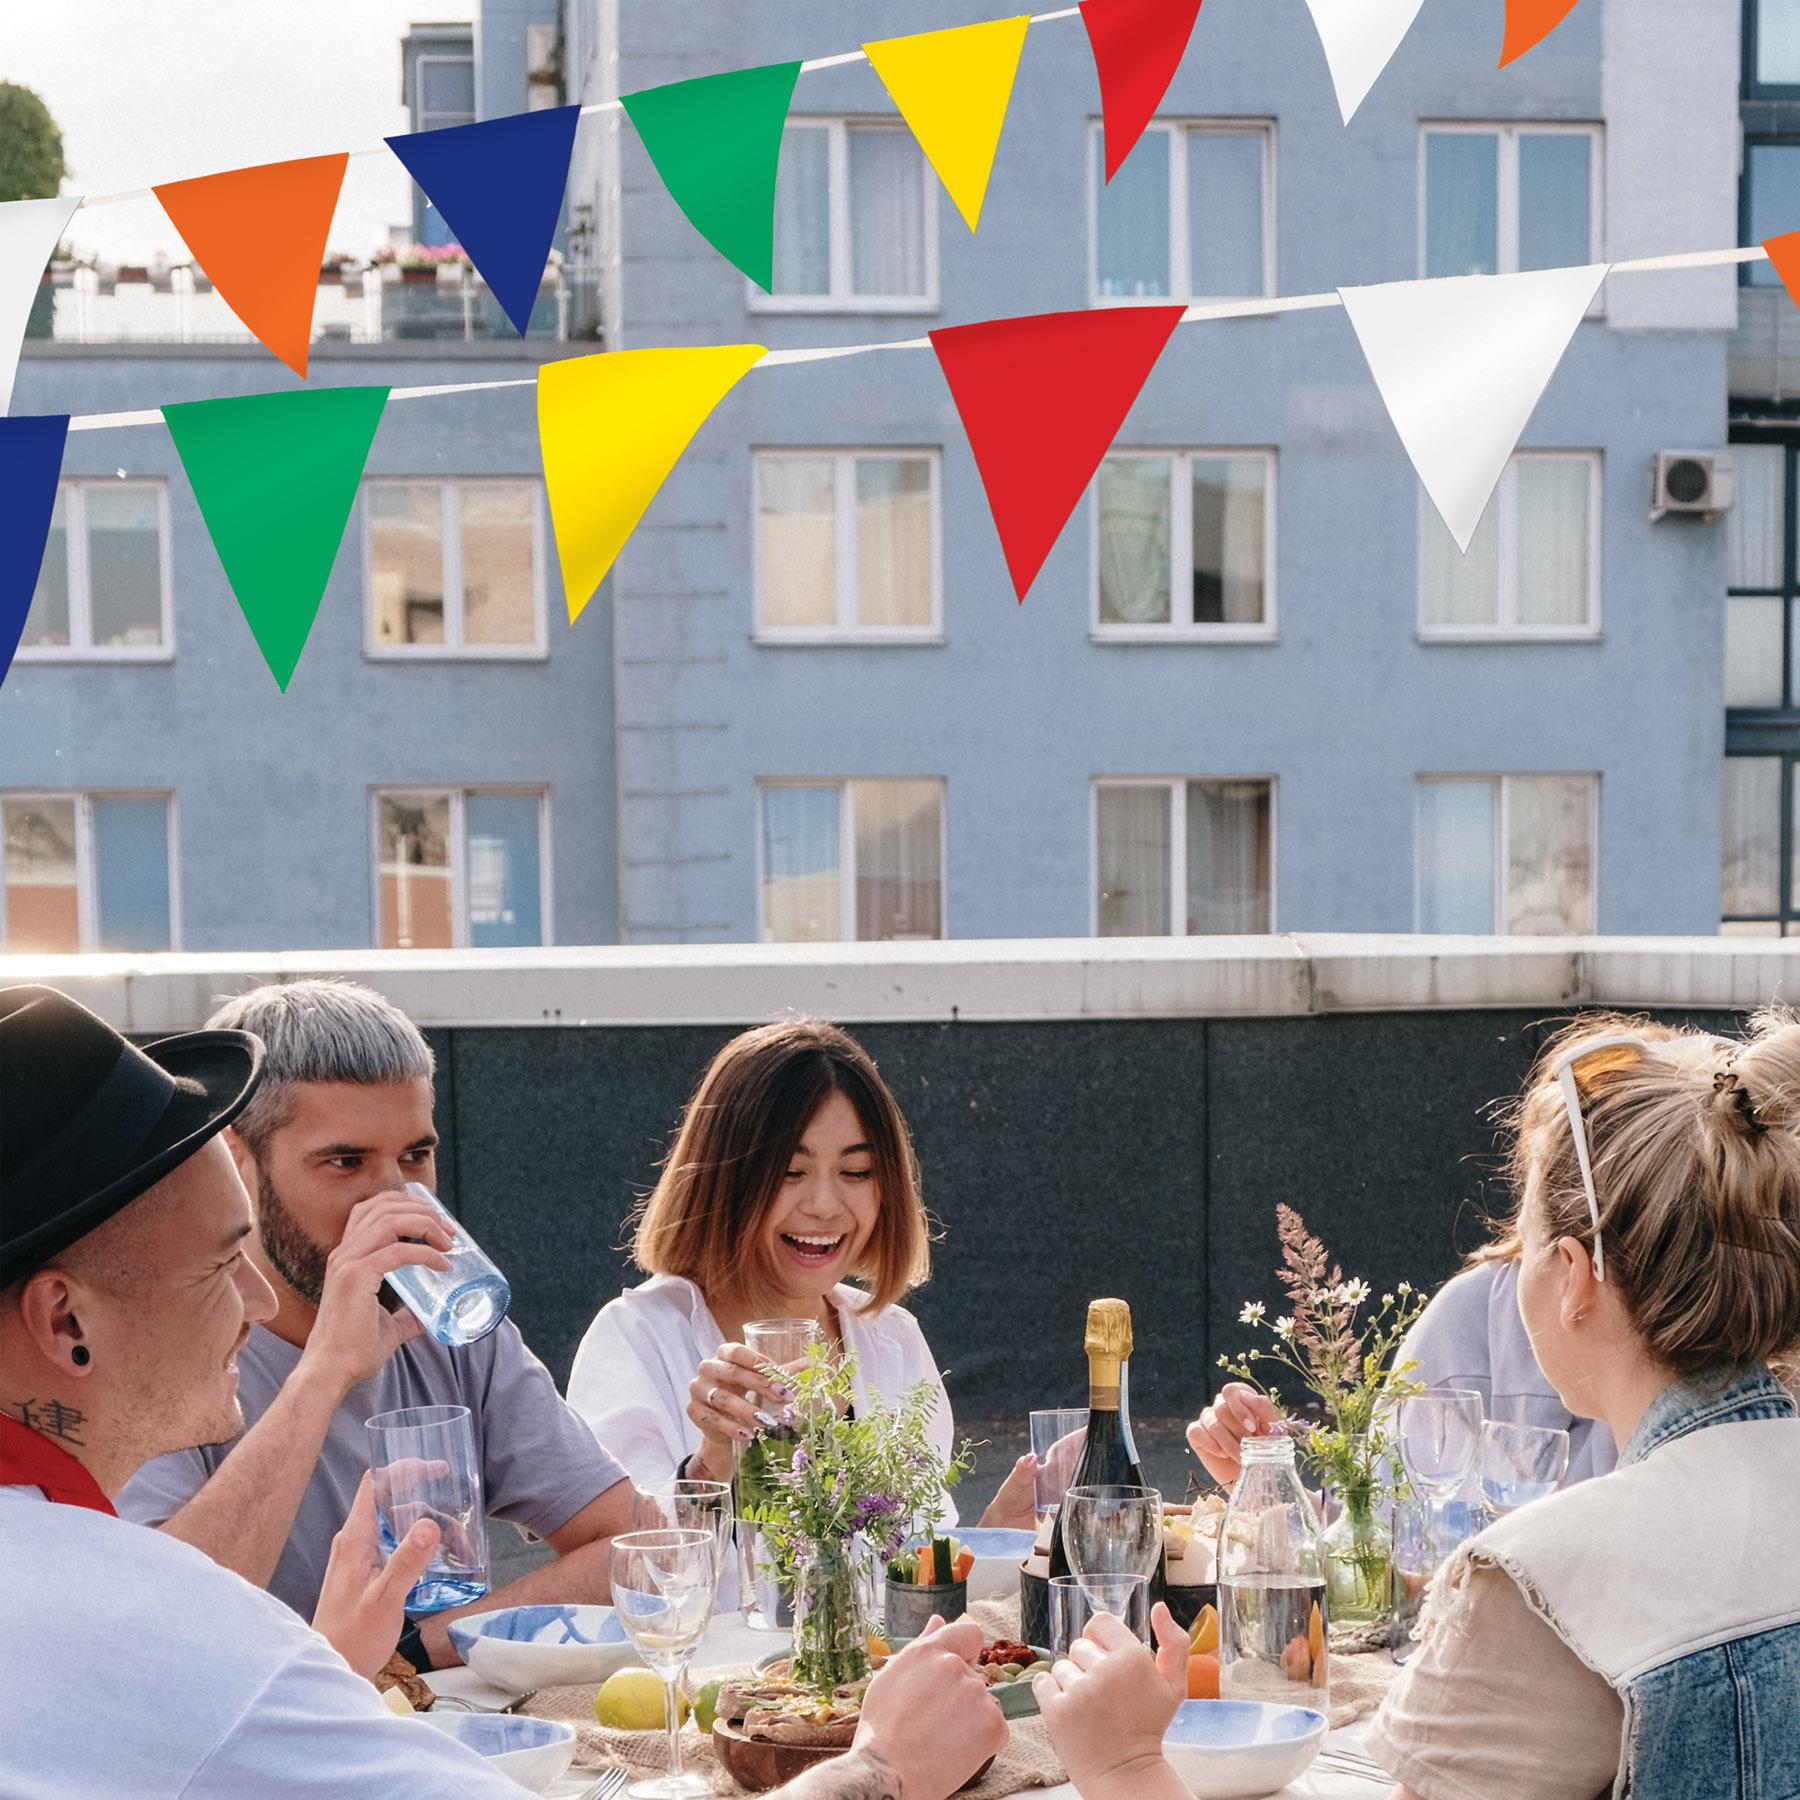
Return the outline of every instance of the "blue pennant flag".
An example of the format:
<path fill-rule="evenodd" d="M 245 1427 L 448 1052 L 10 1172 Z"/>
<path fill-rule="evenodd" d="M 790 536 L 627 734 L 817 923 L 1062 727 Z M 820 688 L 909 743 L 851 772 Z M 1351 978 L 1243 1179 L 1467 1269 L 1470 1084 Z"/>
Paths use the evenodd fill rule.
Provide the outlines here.
<path fill-rule="evenodd" d="M 42 562 L 61 469 L 69 415 L 0 417 L 0 683 L 4 683 L 30 610 Z"/>
<path fill-rule="evenodd" d="M 388 138 L 387 142 L 445 221 L 521 336 L 527 328 L 558 221 L 580 106 L 571 105 Z"/>

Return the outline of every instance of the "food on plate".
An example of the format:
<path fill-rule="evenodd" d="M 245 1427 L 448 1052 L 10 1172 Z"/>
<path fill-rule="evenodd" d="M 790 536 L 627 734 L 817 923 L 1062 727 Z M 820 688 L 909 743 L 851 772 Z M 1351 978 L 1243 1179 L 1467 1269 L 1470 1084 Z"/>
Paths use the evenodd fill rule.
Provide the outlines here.
<path fill-rule="evenodd" d="M 401 1693 L 411 1711 L 429 1711 L 434 1704 L 435 1694 L 406 1657 L 396 1651 L 371 1679 L 377 1690 L 385 1696 L 391 1692 Z"/>
<path fill-rule="evenodd" d="M 1189 1699 L 1218 1699 L 1220 1695 L 1220 1656 L 1216 1651 L 1195 1653 L 1188 1657 L 1186 1692 Z"/>
<path fill-rule="evenodd" d="M 977 1658 L 977 1666 L 990 1687 L 1005 1685 L 1021 1680 L 1028 1681 L 1035 1673 L 1046 1672 L 1052 1667 L 1047 1655 L 1026 1644 L 1009 1640 L 993 1640 L 984 1645 Z"/>
<path fill-rule="evenodd" d="M 664 1688 L 661 1679 L 650 1669 L 640 1667 L 618 1670 L 601 1685 L 595 1696 L 594 1709 L 597 1723 L 608 1728 L 624 1730 L 662 1730 L 665 1724 Z M 677 1693 L 679 1718 L 685 1720 L 688 1710 L 686 1695 Z"/>
<path fill-rule="evenodd" d="M 725 1681 L 719 1688 L 715 1721 L 739 1731 L 747 1738 L 811 1748 L 848 1748 L 853 1741 L 868 1678 L 842 1686 L 829 1695 L 820 1695 L 786 1678 L 786 1663 L 775 1663 L 756 1681 Z"/>

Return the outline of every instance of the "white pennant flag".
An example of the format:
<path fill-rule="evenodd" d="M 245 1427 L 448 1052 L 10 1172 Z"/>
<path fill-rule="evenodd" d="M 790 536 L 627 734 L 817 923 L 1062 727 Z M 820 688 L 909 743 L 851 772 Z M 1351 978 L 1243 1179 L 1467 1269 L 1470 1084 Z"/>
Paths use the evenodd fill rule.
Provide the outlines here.
<path fill-rule="evenodd" d="M 1348 125 L 1422 9 L 1423 0 L 1306 0 L 1326 54 L 1344 124 Z"/>
<path fill-rule="evenodd" d="M 1507 275 L 1422 280 L 1338 290 L 1375 381 L 1415 469 L 1462 552 L 1466 550 L 1504 468 L 1608 270 L 1608 264 Z"/>
<path fill-rule="evenodd" d="M 77 196 L 0 203 L 0 417 L 9 412 L 18 358 L 31 307 L 45 269 L 62 234 L 81 199 Z"/>

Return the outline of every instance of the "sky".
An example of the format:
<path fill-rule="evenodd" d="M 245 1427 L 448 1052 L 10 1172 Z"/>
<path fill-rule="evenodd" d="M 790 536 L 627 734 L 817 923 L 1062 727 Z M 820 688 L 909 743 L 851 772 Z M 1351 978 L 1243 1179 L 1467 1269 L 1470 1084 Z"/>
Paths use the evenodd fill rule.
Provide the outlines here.
<path fill-rule="evenodd" d="M 46 103 L 62 130 L 69 171 L 64 192 L 104 194 L 264 161 L 373 146 L 409 124 L 401 100 L 400 41 L 413 21 L 468 18 L 475 8 L 460 0 L 0 0 L 0 77 L 33 88 Z M 383 148 L 380 155 L 350 160 L 328 247 L 357 255 L 373 249 L 409 217 L 410 191 L 405 171 Z M 144 262 L 161 250 L 180 260 L 184 247 L 154 199 L 81 208 L 67 239 L 109 261 Z"/>

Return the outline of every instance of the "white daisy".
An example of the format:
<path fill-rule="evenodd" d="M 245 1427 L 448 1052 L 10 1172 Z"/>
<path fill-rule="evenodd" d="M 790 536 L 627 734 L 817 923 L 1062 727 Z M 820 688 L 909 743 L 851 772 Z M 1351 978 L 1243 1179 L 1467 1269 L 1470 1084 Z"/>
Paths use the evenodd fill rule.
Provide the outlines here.
<path fill-rule="evenodd" d="M 1260 1323 L 1266 1310 L 1264 1303 L 1258 1302 L 1245 1304 L 1239 1316 L 1240 1322 L 1254 1325 Z"/>
<path fill-rule="evenodd" d="M 1294 1328 L 1294 1321 L 1292 1317 L 1282 1316 L 1276 1319 L 1272 1328 L 1277 1336 L 1285 1338 L 1292 1335 Z"/>

